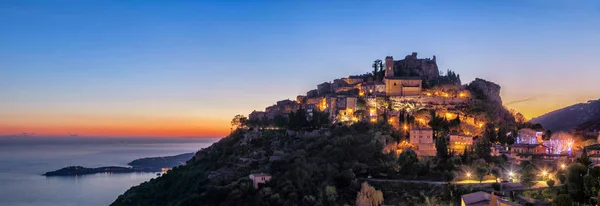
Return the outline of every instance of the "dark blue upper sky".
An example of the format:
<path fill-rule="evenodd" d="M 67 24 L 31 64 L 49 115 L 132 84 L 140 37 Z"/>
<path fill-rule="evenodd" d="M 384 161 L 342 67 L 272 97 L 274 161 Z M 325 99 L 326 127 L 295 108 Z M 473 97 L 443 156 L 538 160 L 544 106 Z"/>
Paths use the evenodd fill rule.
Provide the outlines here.
<path fill-rule="evenodd" d="M 0 116 L 9 117 L 0 120 L 0 128 L 25 128 L 14 125 L 49 125 L 62 117 L 66 123 L 81 118 L 102 120 L 125 116 L 133 118 L 184 116 L 201 121 L 214 118 L 224 122 L 235 114 L 259 110 L 279 99 L 292 98 L 313 88 L 319 83 L 348 75 L 369 72 L 372 61 L 390 55 L 399 59 L 414 51 L 424 58 L 436 55 L 441 70 L 452 69 L 460 74 L 464 84 L 478 76 L 499 83 L 503 88 L 502 93 L 505 103 L 531 97 L 532 101 L 509 105 L 532 117 L 564 105 L 600 97 L 600 59 L 600 1 L 511 0 L 491 1 L 276 1 L 71 1 L 0 1 Z"/>

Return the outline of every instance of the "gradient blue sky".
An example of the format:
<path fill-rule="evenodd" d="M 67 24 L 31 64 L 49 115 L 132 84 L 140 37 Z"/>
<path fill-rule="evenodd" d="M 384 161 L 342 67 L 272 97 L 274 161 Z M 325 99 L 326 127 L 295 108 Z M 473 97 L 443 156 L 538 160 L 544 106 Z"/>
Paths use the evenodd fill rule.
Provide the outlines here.
<path fill-rule="evenodd" d="M 600 97 L 600 3 L 596 1 L 511 0 L 479 1 L 274 1 L 238 1 L 0 1 L 0 134 L 27 132 L 62 134 L 69 132 L 101 135 L 216 136 L 228 133 L 230 117 L 238 113 L 246 114 L 255 109 L 260 110 L 280 99 L 294 98 L 321 83 L 340 77 L 369 72 L 372 60 L 390 55 L 401 58 L 414 51 L 421 57 L 436 55 L 441 70 L 451 69 L 459 73 L 465 84 L 478 76 L 501 84 L 503 101 L 530 118 L 563 106 Z"/>

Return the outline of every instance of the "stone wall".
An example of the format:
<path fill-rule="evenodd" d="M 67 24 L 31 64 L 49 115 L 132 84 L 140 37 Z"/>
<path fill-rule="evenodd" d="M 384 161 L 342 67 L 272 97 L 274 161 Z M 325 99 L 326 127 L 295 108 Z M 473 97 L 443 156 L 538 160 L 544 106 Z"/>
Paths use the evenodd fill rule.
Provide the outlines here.
<path fill-rule="evenodd" d="M 418 59 L 416 54 L 418 53 L 414 52 L 410 55 L 406 55 L 405 59 L 394 62 L 394 72 L 396 76 L 419 76 L 424 78 L 424 80 L 437 80 L 439 77 L 439 72 L 435 57 L 434 55 L 432 59 L 427 58 L 425 59 Z"/>

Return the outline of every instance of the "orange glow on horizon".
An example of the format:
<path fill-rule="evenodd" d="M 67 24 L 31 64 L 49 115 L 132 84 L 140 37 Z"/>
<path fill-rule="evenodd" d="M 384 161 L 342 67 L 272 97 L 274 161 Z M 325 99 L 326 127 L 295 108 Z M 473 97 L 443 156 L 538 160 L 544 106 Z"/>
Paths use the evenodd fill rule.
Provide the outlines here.
<path fill-rule="evenodd" d="M 61 123 L 52 124 L 46 123 L 36 123 L 25 125 L 7 124 L 0 121 L 0 135 L 18 135 L 24 133 L 34 133 L 38 136 L 67 136 L 69 133 L 81 136 L 108 136 L 113 137 L 122 136 L 174 137 L 223 137 L 228 135 L 231 129 L 230 120 L 224 119 L 204 119 L 182 118 L 146 118 L 142 119 L 134 118 L 126 119 L 118 119 L 111 121 L 104 121 L 101 119 L 93 119 L 83 120 L 79 122 L 66 120 Z"/>

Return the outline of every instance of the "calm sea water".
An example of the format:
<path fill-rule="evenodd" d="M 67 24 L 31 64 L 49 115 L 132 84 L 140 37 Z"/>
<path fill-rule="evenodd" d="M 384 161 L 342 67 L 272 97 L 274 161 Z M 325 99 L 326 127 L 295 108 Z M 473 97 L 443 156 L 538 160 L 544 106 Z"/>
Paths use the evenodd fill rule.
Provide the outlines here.
<path fill-rule="evenodd" d="M 91 138 L 87 137 L 67 138 L 46 138 L 0 137 L 0 206 L 22 206 L 26 205 L 47 206 L 83 206 L 108 205 L 129 188 L 156 177 L 156 173 L 104 174 L 100 174 L 71 177 L 46 177 L 41 174 L 68 166 L 79 166 L 94 167 L 118 165 L 124 166 L 129 162 L 138 158 L 161 156 L 167 156 L 196 151 L 209 146 L 219 139 L 185 138 L 187 139 L 167 138 L 155 139 L 149 138 Z"/>

